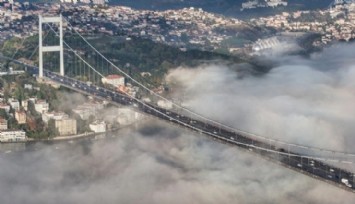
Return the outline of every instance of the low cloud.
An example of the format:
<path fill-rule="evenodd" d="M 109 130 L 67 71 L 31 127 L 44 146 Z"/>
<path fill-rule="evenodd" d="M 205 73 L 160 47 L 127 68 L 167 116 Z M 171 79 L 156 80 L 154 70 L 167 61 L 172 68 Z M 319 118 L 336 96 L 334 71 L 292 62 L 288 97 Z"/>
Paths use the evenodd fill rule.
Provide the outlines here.
<path fill-rule="evenodd" d="M 218 143 L 202 135 L 197 134 L 175 127 L 166 127 L 165 123 L 153 121 L 144 123 L 137 127 L 122 130 L 117 133 L 116 138 L 92 142 L 56 143 L 50 146 L 37 144 L 31 147 L 37 151 L 1 154 L 0 161 L 2 167 L 0 171 L 0 194 L 2 203 L 37 203 L 143 203 L 151 204 L 158 203 L 194 203 L 198 204 L 217 203 L 351 203 L 353 195 L 344 191 L 286 169 L 233 147 Z M 154 129 L 156 134 L 146 133 L 147 129 Z"/>
<path fill-rule="evenodd" d="M 26 151 L 5 153 L 6 144 L 0 144 L 0 196 L 1 204 L 19 203 L 33 204 L 44 203 L 85 203 L 89 204 L 104 203 L 145 203 L 149 204 L 174 203 L 214 204 L 219 203 L 291 203 L 310 203 L 314 204 L 353 203 L 355 198 L 353 194 L 325 183 L 295 172 L 234 147 L 219 143 L 202 135 L 158 121 L 149 118 L 141 123 L 108 135 L 105 140 L 89 140 L 48 144 L 26 144 Z M 170 73 L 166 80 L 179 85 L 172 89 L 176 97 L 184 99 L 184 104 L 200 113 L 229 125 L 266 136 L 270 136 L 288 141 L 341 150 L 350 151 L 354 140 L 355 105 L 353 105 L 355 94 L 355 68 L 349 60 L 350 53 L 342 59 L 339 55 L 338 62 L 331 66 L 327 53 L 340 52 L 342 48 L 350 51 L 355 50 L 353 46 L 331 48 L 323 53 L 308 60 L 294 57 L 283 58 L 280 66 L 261 76 L 244 75 L 241 79 L 238 72 L 224 66 L 210 65 L 195 69 L 179 68 Z M 20 149 L 25 145 L 16 144 Z"/>
<path fill-rule="evenodd" d="M 307 60 L 296 57 L 286 57 L 282 59 L 281 64 L 262 76 L 249 76 L 240 78 L 238 72 L 232 70 L 225 66 L 213 65 L 200 67 L 196 69 L 179 68 L 169 73 L 166 80 L 172 84 L 178 84 L 179 90 L 175 90 L 175 98 L 184 96 L 185 106 L 216 120 L 234 127 L 260 135 L 277 138 L 291 142 L 331 149 L 352 152 L 355 141 L 353 134 L 355 130 L 355 107 L 353 103 L 355 99 L 355 64 L 351 54 L 355 49 L 355 45 L 350 46 L 337 46 L 325 50 L 324 54 L 318 54 Z M 332 53 L 340 53 L 344 55 L 336 54 L 334 58 L 330 57 Z"/>

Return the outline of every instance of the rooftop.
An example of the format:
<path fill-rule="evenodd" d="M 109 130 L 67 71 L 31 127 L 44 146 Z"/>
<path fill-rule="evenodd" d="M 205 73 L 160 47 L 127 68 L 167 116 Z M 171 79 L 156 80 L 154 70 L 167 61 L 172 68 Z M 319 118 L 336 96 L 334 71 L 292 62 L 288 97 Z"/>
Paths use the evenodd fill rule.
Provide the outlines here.
<path fill-rule="evenodd" d="M 109 75 L 104 78 L 109 79 L 116 79 L 123 78 L 123 76 L 119 75 Z"/>

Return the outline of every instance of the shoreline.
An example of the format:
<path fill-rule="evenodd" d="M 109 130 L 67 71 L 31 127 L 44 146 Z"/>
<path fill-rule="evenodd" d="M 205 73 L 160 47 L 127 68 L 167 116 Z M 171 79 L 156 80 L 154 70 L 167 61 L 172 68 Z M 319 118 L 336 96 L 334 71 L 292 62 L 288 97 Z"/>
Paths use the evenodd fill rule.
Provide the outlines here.
<path fill-rule="evenodd" d="M 136 124 L 145 119 L 141 119 L 130 124 L 121 126 L 117 128 L 111 129 L 104 132 L 97 132 L 99 133 L 91 132 L 87 132 L 79 134 L 66 136 L 59 136 L 51 138 L 43 139 L 37 139 L 29 138 L 25 141 L 18 141 L 4 142 L 0 142 L 0 144 L 7 144 L 22 143 L 27 144 L 25 143 L 42 142 L 55 142 L 64 141 L 77 140 L 85 138 L 95 137 L 96 136 L 105 135 L 109 133 L 115 132 L 119 130 Z"/>

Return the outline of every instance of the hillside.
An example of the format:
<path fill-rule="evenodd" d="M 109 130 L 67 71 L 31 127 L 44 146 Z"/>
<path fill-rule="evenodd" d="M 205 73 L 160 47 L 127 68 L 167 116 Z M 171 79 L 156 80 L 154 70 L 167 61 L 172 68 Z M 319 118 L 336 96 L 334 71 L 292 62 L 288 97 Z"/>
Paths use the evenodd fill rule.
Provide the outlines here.
<path fill-rule="evenodd" d="M 244 64 L 248 64 L 248 68 L 247 72 L 252 74 L 254 73 L 259 74 L 269 71 L 269 66 L 265 66 L 253 60 L 247 59 L 243 59 L 237 56 L 233 56 L 219 53 L 197 50 L 198 49 L 182 51 L 178 48 L 155 42 L 146 39 L 134 38 L 127 40 L 122 37 L 117 37 L 97 36 L 94 38 L 90 38 L 90 42 L 108 58 L 114 62 L 117 65 L 138 78 L 141 78 L 140 73 L 145 72 L 151 73 L 151 77 L 148 78 L 150 84 L 159 85 L 164 75 L 171 69 L 182 66 L 194 67 L 203 64 L 220 62 L 233 65 L 242 63 Z M 19 56 L 31 56 L 35 47 L 36 41 L 34 41 L 35 37 L 32 37 L 24 43 L 21 48 L 21 52 L 17 53 L 15 58 Z M 6 47 L 7 52 L 3 53 L 6 56 L 12 56 L 20 41 L 15 38 L 4 43 L 1 47 Z M 66 41 L 72 45 L 78 39 L 72 38 Z M 54 54 L 52 58 L 47 60 L 53 62 L 58 60 Z M 66 58 L 65 64 L 70 64 L 69 58 Z M 80 49 L 79 47 L 71 46 L 75 49 Z M 36 56 L 32 57 L 36 62 L 37 60 Z"/>
<path fill-rule="evenodd" d="M 207 63 L 214 63 L 217 61 L 230 64 L 236 64 L 245 63 L 250 65 L 249 73 L 261 73 L 269 71 L 269 66 L 263 66 L 255 61 L 253 61 L 235 56 L 213 52 L 197 50 L 197 49 L 182 51 L 178 48 L 159 43 L 154 42 L 150 40 L 137 38 L 132 38 L 132 40 L 127 41 L 120 37 L 109 38 L 101 37 L 90 41 L 92 44 L 106 56 L 114 61 L 118 66 L 123 67 L 128 72 L 140 78 L 140 72 L 148 72 L 152 74 L 149 80 L 155 84 L 160 84 L 163 77 L 169 70 L 181 66 L 193 67 Z M 130 64 L 129 68 L 127 68 L 127 64 Z"/>
<path fill-rule="evenodd" d="M 269 8 L 262 8 L 247 10 L 240 12 L 241 4 L 247 0 L 134 0 L 136 1 L 128 0 L 111 0 L 110 4 L 127 6 L 139 9 L 165 10 L 170 9 L 178 9 L 186 7 L 196 7 L 204 9 L 206 11 L 234 17 L 245 18 L 255 17 L 267 15 L 273 15 L 273 14 L 285 11 L 305 10 L 309 10 L 322 9 L 327 8 L 333 0 L 289 0 L 287 1 L 289 5 L 287 7 Z"/>

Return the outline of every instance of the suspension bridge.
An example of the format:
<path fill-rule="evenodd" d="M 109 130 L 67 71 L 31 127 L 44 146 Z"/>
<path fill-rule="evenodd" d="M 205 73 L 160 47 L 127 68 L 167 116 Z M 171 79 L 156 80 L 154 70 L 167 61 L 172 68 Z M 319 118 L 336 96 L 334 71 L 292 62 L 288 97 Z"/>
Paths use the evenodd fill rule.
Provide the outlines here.
<path fill-rule="evenodd" d="M 351 153 L 287 142 L 268 137 L 257 135 L 228 126 L 204 116 L 178 104 L 158 94 L 140 80 L 130 75 L 123 69 L 114 64 L 114 60 L 103 54 L 96 48 L 79 32 L 80 28 L 74 27 L 65 17 L 45 17 L 39 16 L 38 20 L 39 24 L 38 46 L 34 48 L 32 53 L 27 56 L 21 56 L 20 51 L 16 50 L 11 56 L 1 56 L 8 61 L 25 66 L 27 71 L 35 74 L 40 78 L 53 81 L 63 86 L 79 92 L 109 101 L 114 104 L 131 106 L 138 111 L 205 135 L 221 142 L 236 146 L 246 151 L 251 152 L 271 161 L 304 174 L 326 182 L 351 192 L 355 193 L 355 177 L 353 172 L 355 161 L 355 153 Z M 106 87 L 102 82 L 103 77 L 117 73 L 128 79 L 131 87 L 138 87 L 143 95 L 149 96 L 152 100 L 143 100 L 125 89 L 119 90 Z M 159 107 L 156 103 L 160 99 L 173 105 L 172 110 Z M 38 52 L 38 66 L 27 63 L 33 60 Z M 53 71 L 53 68 L 59 68 L 59 72 Z M 27 38 L 23 38 L 22 45 Z"/>

